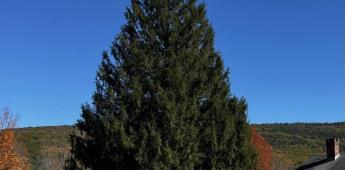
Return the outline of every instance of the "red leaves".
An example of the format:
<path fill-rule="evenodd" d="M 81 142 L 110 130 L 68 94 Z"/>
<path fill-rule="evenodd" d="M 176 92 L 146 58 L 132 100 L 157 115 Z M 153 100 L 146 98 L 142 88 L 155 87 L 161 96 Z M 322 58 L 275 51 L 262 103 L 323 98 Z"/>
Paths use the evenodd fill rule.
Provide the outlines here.
<path fill-rule="evenodd" d="M 259 155 L 259 159 L 256 166 L 258 167 L 255 169 L 270 170 L 271 170 L 272 149 L 271 147 L 263 137 L 257 132 L 255 128 L 252 128 L 251 139 L 251 140 L 255 147 Z"/>

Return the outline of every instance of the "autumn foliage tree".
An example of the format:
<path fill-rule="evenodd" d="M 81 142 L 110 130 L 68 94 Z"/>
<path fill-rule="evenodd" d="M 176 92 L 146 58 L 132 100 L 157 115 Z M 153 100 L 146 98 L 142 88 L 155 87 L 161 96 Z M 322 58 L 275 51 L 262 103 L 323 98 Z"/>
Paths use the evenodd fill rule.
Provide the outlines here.
<path fill-rule="evenodd" d="M 29 169 L 29 167 L 25 159 L 18 154 L 16 150 L 15 139 L 15 135 L 13 129 L 15 127 L 16 123 L 16 118 L 6 109 L 0 116 L 0 170 L 25 170 Z"/>
<path fill-rule="evenodd" d="M 259 158 L 256 165 L 256 169 L 261 170 L 271 170 L 272 149 L 271 147 L 265 139 L 257 132 L 255 128 L 252 128 L 251 131 L 252 138 L 251 140 L 255 147 L 259 155 Z"/>

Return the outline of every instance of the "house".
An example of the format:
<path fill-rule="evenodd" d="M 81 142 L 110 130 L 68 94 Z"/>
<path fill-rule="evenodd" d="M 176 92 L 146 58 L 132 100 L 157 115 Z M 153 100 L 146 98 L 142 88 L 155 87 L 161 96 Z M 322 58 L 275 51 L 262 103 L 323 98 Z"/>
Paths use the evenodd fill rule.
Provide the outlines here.
<path fill-rule="evenodd" d="M 297 168 L 297 170 L 345 170 L 345 154 L 341 154 L 340 151 L 340 139 L 338 138 L 332 138 L 330 139 L 326 139 L 326 155 L 312 156 L 310 160 L 306 161 L 304 164 Z"/>

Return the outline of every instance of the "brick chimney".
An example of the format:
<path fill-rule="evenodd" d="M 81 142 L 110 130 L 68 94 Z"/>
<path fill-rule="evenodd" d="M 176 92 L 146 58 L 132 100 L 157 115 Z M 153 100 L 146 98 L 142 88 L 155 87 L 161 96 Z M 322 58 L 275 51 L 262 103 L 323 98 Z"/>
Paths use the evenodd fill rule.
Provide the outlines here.
<path fill-rule="evenodd" d="M 326 144 L 327 154 L 327 158 L 330 159 L 334 160 L 338 158 L 340 154 L 340 139 L 338 138 L 329 138 L 331 139 L 326 139 Z"/>

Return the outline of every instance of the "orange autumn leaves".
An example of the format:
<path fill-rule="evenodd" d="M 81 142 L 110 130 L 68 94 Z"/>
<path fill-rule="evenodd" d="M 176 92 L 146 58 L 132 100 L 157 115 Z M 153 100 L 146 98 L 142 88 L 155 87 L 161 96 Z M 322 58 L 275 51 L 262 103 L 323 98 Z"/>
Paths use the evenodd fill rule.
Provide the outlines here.
<path fill-rule="evenodd" d="M 15 137 L 13 129 L 15 126 L 16 119 L 12 116 L 8 110 L 5 110 L 0 116 L 0 170 L 28 170 L 29 168 L 25 158 L 20 156 L 17 152 L 15 142 Z"/>
<path fill-rule="evenodd" d="M 13 130 L 7 129 L 6 130 L 2 130 L 0 133 L 0 154 L 1 152 L 0 159 L 0 169 L 3 170 L 18 170 L 29 169 L 26 165 L 22 159 L 16 152 L 15 147 L 15 143 L 14 139 L 15 139 Z"/>
<path fill-rule="evenodd" d="M 259 159 L 256 166 L 256 169 L 261 170 L 271 170 L 272 149 L 271 147 L 263 137 L 257 132 L 255 128 L 252 128 L 251 131 L 251 140 L 255 147 L 259 155 Z"/>

